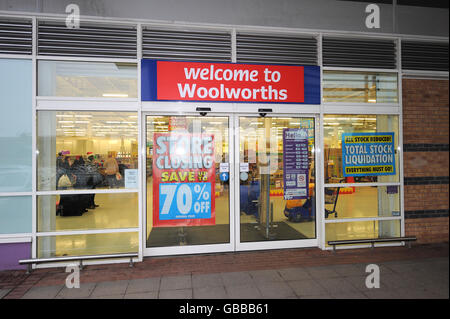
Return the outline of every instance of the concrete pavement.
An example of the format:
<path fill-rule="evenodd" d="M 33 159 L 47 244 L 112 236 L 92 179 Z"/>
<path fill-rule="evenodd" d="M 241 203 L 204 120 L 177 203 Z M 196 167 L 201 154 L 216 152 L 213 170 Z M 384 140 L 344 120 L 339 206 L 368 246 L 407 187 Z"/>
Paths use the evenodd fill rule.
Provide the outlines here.
<path fill-rule="evenodd" d="M 22 299 L 73 299 L 77 298 L 90 299 L 263 299 L 435 299 L 449 299 L 449 272 L 448 245 L 439 248 L 432 247 L 427 251 L 427 247 L 418 247 L 409 249 L 404 247 L 382 248 L 348 251 L 339 251 L 336 255 L 326 251 L 328 258 L 321 258 L 322 252 L 314 257 L 315 250 L 292 250 L 290 254 L 300 254 L 304 265 L 293 262 L 288 265 L 280 261 L 280 264 L 267 264 L 265 268 L 249 262 L 247 266 L 236 268 L 241 258 L 250 259 L 248 255 L 217 255 L 223 263 L 226 257 L 231 260 L 227 268 L 205 271 L 195 271 L 196 264 L 189 266 L 187 256 L 171 262 L 185 264 L 184 271 L 169 271 L 158 273 L 155 261 L 153 273 L 144 263 L 137 263 L 135 269 L 127 269 L 126 265 L 87 266 L 80 274 L 81 283 L 80 288 L 65 288 L 65 279 L 68 274 L 61 268 L 40 269 L 33 272 L 16 285 L 0 285 L 0 298 Z M 367 264 L 376 264 L 380 271 L 380 288 L 366 288 L 366 268 Z M 210 256 L 195 256 L 195 260 L 199 259 L 205 264 L 212 260 Z M 254 254 L 255 258 L 262 254 L 270 255 L 269 251 Z M 162 263 L 168 264 L 166 259 Z"/>
<path fill-rule="evenodd" d="M 98 282 L 81 284 L 79 288 L 67 289 L 64 284 L 49 286 L 37 286 L 30 289 L 22 298 L 27 299 L 93 298 L 98 299 L 108 298 L 119 299 L 251 299 L 336 299 L 436 299 L 449 299 L 449 265 L 447 257 L 414 260 L 385 262 L 378 264 L 380 268 L 380 288 L 367 288 L 365 284 L 366 278 L 369 274 L 365 272 L 367 264 L 353 264 L 310 267 L 298 267 L 278 269 L 186 275 L 176 276 L 161 276 L 149 278 Z"/>

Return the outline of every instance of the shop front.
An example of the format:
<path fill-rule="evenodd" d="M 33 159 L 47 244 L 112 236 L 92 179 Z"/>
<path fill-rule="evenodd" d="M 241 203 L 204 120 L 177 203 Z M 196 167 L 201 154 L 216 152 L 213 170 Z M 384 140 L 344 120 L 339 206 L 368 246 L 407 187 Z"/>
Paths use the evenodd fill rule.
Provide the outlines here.
<path fill-rule="evenodd" d="M 105 25 L 104 21 L 88 21 L 78 30 L 68 30 L 59 19 L 8 17 L 3 24 L 16 29 L 19 20 L 29 21 L 23 28 L 34 28 L 29 53 L 0 55 L 0 75 L 2 100 L 13 106 L 13 116 L 2 105 L 1 134 L 6 156 L 1 156 L 0 207 L 7 222 L 0 224 L 0 248 L 12 248 L 23 255 L 8 255 L 13 267 L 20 258 L 51 258 L 136 252 L 140 257 L 204 253 L 311 247 L 329 250 L 328 240 L 339 240 L 404 236 L 403 132 L 401 56 L 396 51 L 402 42 L 400 37 L 372 37 L 366 34 L 343 34 L 219 26 L 185 26 L 178 28 L 165 24 L 127 23 Z M 367 43 L 376 47 L 383 60 L 374 59 Z M 75 35 L 83 38 L 82 44 L 69 41 Z"/>
<path fill-rule="evenodd" d="M 145 168 L 145 217 L 144 256 L 278 248 L 318 246 L 317 236 L 315 182 L 317 109 L 320 99 L 320 72 L 319 67 L 252 64 L 233 64 L 142 60 L 142 124 L 146 146 Z"/>

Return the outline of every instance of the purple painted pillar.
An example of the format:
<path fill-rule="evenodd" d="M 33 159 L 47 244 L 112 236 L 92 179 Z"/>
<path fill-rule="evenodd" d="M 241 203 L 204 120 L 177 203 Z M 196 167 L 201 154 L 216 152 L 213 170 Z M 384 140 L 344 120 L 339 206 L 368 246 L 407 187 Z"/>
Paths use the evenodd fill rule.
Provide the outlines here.
<path fill-rule="evenodd" d="M 25 269 L 26 269 L 26 265 L 19 265 L 18 261 L 22 259 L 27 259 L 31 258 L 31 243 L 7 243 L 3 244 L 0 244 L 0 270 Z"/>

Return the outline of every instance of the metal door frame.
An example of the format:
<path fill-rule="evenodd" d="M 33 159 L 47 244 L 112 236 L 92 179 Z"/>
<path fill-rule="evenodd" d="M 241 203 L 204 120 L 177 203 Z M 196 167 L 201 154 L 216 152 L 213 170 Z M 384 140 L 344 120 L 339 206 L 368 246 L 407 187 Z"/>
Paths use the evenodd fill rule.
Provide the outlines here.
<path fill-rule="evenodd" d="M 143 187 L 142 192 L 142 231 L 141 244 L 143 248 L 143 253 L 144 257 L 153 256 L 181 255 L 192 254 L 226 252 L 230 252 L 234 251 L 235 244 L 234 223 L 234 204 L 235 199 L 234 162 L 234 139 L 233 134 L 234 130 L 233 123 L 233 117 L 230 113 L 216 112 L 208 112 L 207 117 L 228 117 L 229 163 L 230 170 L 229 187 L 229 233 L 230 239 L 229 243 L 215 244 L 186 245 L 182 246 L 167 246 L 146 248 L 147 234 L 147 189 L 146 172 L 147 168 L 146 161 L 146 116 L 197 116 L 201 118 L 198 112 L 180 112 L 179 107 L 177 112 L 162 112 L 142 111 L 141 122 L 142 128 L 141 132 L 142 136 L 141 154 L 143 166 L 141 179 Z"/>
<path fill-rule="evenodd" d="M 235 174 L 235 208 L 235 235 L 236 251 L 266 250 L 273 249 L 303 248 L 308 247 L 319 247 L 320 226 L 323 221 L 320 212 L 324 210 L 321 207 L 321 200 L 320 191 L 322 188 L 321 181 L 322 175 L 320 171 L 320 165 L 319 134 L 319 115 L 311 113 L 285 113 L 279 112 L 266 114 L 266 117 L 281 117 L 304 118 L 313 118 L 315 125 L 314 129 L 315 139 L 315 199 L 316 210 L 315 231 L 316 235 L 314 239 L 283 240 L 250 242 L 240 242 L 240 207 L 239 176 L 239 144 L 240 140 L 239 121 L 239 117 L 251 117 L 258 118 L 260 114 L 252 112 L 253 113 L 238 113 L 234 115 L 235 139 L 235 148 L 234 152 L 235 158 L 235 166 L 234 170 Z"/>

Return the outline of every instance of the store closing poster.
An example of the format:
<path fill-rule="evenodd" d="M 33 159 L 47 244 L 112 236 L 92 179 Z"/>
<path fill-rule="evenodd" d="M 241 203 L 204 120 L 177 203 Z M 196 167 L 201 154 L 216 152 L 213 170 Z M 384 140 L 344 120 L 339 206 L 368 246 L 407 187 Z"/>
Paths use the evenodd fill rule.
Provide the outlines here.
<path fill-rule="evenodd" d="M 283 167 L 284 197 L 285 200 L 289 200 L 304 199 L 308 198 L 309 178 L 308 140 L 308 129 L 283 129 Z"/>
<path fill-rule="evenodd" d="M 185 132 L 170 132 L 168 133 L 154 133 L 153 166 L 153 221 L 154 227 L 175 226 L 190 226 L 215 225 L 215 169 L 214 146 L 214 136 L 210 134 L 192 134 Z"/>

